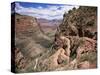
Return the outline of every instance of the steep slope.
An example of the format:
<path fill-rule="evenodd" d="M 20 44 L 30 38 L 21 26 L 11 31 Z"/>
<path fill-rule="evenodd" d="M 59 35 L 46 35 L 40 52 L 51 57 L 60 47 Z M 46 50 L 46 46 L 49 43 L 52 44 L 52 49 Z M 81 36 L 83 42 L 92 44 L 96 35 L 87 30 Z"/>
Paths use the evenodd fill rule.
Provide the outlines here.
<path fill-rule="evenodd" d="M 62 24 L 59 26 L 60 32 L 64 35 L 70 36 L 74 36 L 78 35 L 78 36 L 82 37 L 86 36 L 85 37 L 93 38 L 97 33 L 97 8 L 95 7 L 90 7 L 86 6 L 84 7 L 80 6 L 78 9 L 74 8 L 72 9 L 74 10 L 71 10 L 67 13 L 64 14 L 63 16 L 64 16 Z"/>
<path fill-rule="evenodd" d="M 92 68 L 96 68 L 97 66 L 97 9 L 96 7 L 80 6 L 78 9 L 74 8 L 73 9 L 68 11 L 68 13 L 65 13 L 63 16 L 63 21 L 59 26 L 57 29 L 57 31 L 55 35 L 55 44 L 54 48 L 59 50 L 59 48 L 62 48 L 66 50 L 68 48 L 70 49 L 69 53 L 70 53 L 69 57 L 70 59 L 70 63 L 66 65 L 66 67 L 59 68 L 56 70 L 60 70 L 77 69 L 81 69 Z M 75 59 L 75 62 L 76 66 L 72 66 L 70 65 Z M 69 39 L 70 40 L 69 42 L 65 39 Z M 61 38 L 62 37 L 64 38 Z M 86 66 L 87 65 L 89 66 Z"/>
<path fill-rule="evenodd" d="M 24 54 L 34 56 L 44 51 L 45 51 L 46 47 L 49 47 L 46 45 L 50 43 L 50 38 L 49 38 L 43 34 L 39 26 L 36 18 L 28 16 L 15 14 L 15 26 L 16 30 L 15 28 L 16 35 L 15 33 L 16 37 L 15 39 L 16 43 L 16 46 L 20 48 L 23 48 L 21 49 Z M 48 43 L 46 44 L 41 44 L 44 42 Z"/>
<path fill-rule="evenodd" d="M 13 58 L 14 56 L 16 57 L 11 59 L 14 60 L 15 58 L 15 63 L 17 71 L 24 71 L 25 69 L 25 67 L 24 67 L 23 68 L 23 64 L 25 64 L 24 66 L 30 66 L 31 66 L 29 63 L 30 60 L 32 65 L 32 63 L 31 59 L 33 59 L 34 61 L 35 58 L 40 56 L 47 51 L 48 51 L 48 50 L 50 47 L 52 43 L 51 39 L 45 35 L 44 34 L 41 30 L 41 29 L 38 23 L 36 18 L 34 17 L 24 15 L 16 14 L 12 14 L 12 21 L 15 21 L 15 49 L 13 48 L 15 50 L 11 52 L 13 53 L 14 52 L 15 55 L 12 55 Z M 22 67 L 21 69 L 20 66 L 22 66 Z M 12 25 L 13 27 L 13 22 Z M 21 65 L 20 63 L 21 63 L 22 63 Z M 22 59 L 22 62 L 21 61 Z"/>

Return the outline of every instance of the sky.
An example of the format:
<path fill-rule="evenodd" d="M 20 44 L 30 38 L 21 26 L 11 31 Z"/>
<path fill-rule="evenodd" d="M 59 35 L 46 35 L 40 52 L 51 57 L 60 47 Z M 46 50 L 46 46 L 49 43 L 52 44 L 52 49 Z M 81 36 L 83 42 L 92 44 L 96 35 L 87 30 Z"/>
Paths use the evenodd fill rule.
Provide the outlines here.
<path fill-rule="evenodd" d="M 12 4 L 12 8 L 16 10 L 15 11 L 15 12 L 23 15 L 27 15 L 32 16 L 38 18 L 42 18 L 51 20 L 56 19 L 62 19 L 63 18 L 63 14 L 66 12 L 67 12 L 73 8 L 73 7 L 77 8 L 80 6 L 76 6 L 64 4 L 53 4 L 39 3 L 35 3 L 21 2 L 15 2 L 15 8 L 14 8 Z"/>

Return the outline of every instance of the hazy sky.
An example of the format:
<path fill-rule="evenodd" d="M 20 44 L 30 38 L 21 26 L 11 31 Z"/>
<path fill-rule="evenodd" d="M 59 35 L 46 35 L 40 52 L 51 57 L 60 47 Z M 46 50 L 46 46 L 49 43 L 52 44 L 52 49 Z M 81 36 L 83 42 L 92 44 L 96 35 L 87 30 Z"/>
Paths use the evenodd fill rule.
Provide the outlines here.
<path fill-rule="evenodd" d="M 21 2 L 16 2 L 15 5 L 15 12 L 19 13 L 20 14 L 26 15 L 33 16 L 37 18 L 43 18 L 51 20 L 54 19 L 62 19 L 63 17 L 64 12 L 68 12 L 68 10 L 72 9 L 74 7 L 78 8 L 80 6 L 75 6 L 69 5 L 65 4 L 67 5 L 63 4 L 53 4 L 39 3 L 35 3 Z"/>

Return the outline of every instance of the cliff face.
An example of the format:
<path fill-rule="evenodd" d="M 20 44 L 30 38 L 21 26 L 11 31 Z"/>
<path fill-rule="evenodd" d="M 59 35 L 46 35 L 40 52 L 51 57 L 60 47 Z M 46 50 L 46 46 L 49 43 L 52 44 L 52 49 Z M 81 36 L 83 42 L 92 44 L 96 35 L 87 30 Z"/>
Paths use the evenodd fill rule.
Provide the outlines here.
<path fill-rule="evenodd" d="M 24 15 L 16 14 L 15 15 L 15 29 L 16 35 L 21 33 L 22 34 L 28 36 L 32 36 L 34 32 L 35 35 L 35 33 L 39 34 L 43 34 L 42 33 L 40 29 L 39 25 L 36 18 L 34 17 Z M 38 31 L 37 32 L 37 30 L 38 30 Z"/>
<path fill-rule="evenodd" d="M 96 68 L 97 62 L 96 63 L 97 59 L 97 9 L 96 7 L 80 6 L 78 9 L 74 8 L 73 9 L 68 11 L 68 13 L 65 13 L 63 16 L 63 20 L 62 24 L 60 24 L 55 35 L 55 44 L 54 48 L 57 49 L 61 48 L 61 47 L 66 50 L 67 49 L 69 50 L 70 56 L 69 54 L 70 62 L 66 67 L 63 67 L 56 70 L 73 69 L 81 69 L 92 68 Z M 72 63 L 77 66 L 74 67 L 69 65 Z M 68 42 L 66 39 L 66 38 L 69 39 L 69 45 Z M 64 45 L 64 40 L 67 43 L 65 44 Z M 86 66 L 87 65 L 89 66 Z"/>
<path fill-rule="evenodd" d="M 62 35 L 70 36 L 74 36 L 87 37 L 97 39 L 95 37 L 97 34 L 97 8 L 95 7 L 89 7 L 87 6 L 83 7 L 81 6 L 77 9 L 74 8 L 67 13 L 66 13 L 62 16 L 64 17 L 63 20 L 62 24 L 59 26 L 60 33 L 64 34 Z"/>
<path fill-rule="evenodd" d="M 39 23 L 38 23 L 36 18 L 35 17 L 27 16 L 23 15 L 15 14 L 15 29 L 16 27 L 15 32 L 15 36 L 16 38 L 15 39 L 16 47 L 21 48 L 22 52 L 26 55 L 28 55 L 32 57 L 35 57 L 33 56 L 37 55 L 46 50 L 47 47 L 48 49 L 48 45 L 46 45 L 51 43 L 51 39 L 42 33 L 44 32 L 42 31 L 40 26 Z M 48 44 L 41 44 L 43 43 L 47 42 L 46 43 Z"/>
<path fill-rule="evenodd" d="M 48 51 L 49 47 L 51 44 L 52 43 L 50 38 L 48 36 L 44 35 L 44 34 L 41 29 L 40 25 L 38 23 L 36 18 L 34 17 L 24 15 L 16 14 L 12 14 L 12 16 L 11 17 L 13 22 L 15 22 L 15 41 L 14 39 L 15 43 L 15 49 L 13 48 L 15 50 L 12 50 L 12 58 L 13 62 L 15 60 L 16 71 L 21 72 L 21 71 L 23 72 L 27 70 L 25 70 L 28 65 L 29 68 L 32 64 L 32 62 L 36 62 L 34 61 L 33 61 L 35 58 L 40 56 L 44 53 L 46 52 L 44 51 Z M 14 23 L 12 23 L 12 26 L 14 26 Z M 30 65 L 29 62 L 31 62 L 31 63 Z M 31 61 L 32 58 L 33 60 Z M 14 57 L 16 58 L 13 58 Z"/>

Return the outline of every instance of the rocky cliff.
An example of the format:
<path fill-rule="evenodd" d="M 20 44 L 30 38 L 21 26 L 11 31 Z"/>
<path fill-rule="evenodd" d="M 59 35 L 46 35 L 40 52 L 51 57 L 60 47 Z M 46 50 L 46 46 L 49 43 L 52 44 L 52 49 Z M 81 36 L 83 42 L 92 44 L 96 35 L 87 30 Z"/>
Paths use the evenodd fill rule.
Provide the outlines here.
<path fill-rule="evenodd" d="M 49 37 L 44 34 L 38 22 L 37 23 L 37 19 L 34 17 L 29 16 L 25 15 L 21 15 L 16 13 L 14 15 L 13 13 L 11 17 L 12 19 L 12 27 L 13 27 L 12 31 L 14 31 L 11 33 L 14 33 L 15 30 L 15 34 L 12 35 L 14 35 L 13 39 L 15 39 L 12 41 L 15 41 L 15 48 L 12 49 L 12 61 L 15 61 L 15 67 L 16 65 L 15 69 L 17 69 L 16 72 L 20 72 L 22 71 L 23 73 L 27 66 L 30 67 L 32 64 L 32 62 L 37 57 L 41 56 L 44 52 L 45 53 L 46 50 L 47 52 L 50 47 L 52 42 L 52 41 Z M 31 64 L 30 66 L 29 62 L 31 61 Z M 14 26 L 15 24 L 15 28 Z M 31 60 L 32 59 L 33 59 L 32 61 Z"/>
<path fill-rule="evenodd" d="M 78 9 L 74 8 L 73 9 L 68 11 L 68 13 L 65 13 L 63 16 L 63 20 L 62 24 L 60 24 L 55 35 L 55 44 L 54 48 L 57 49 L 61 48 L 61 47 L 66 50 L 67 48 L 71 49 L 69 50 L 70 56 L 69 54 L 70 62 L 66 67 L 63 67 L 56 70 L 73 69 L 81 69 L 92 68 L 96 68 L 97 62 L 96 63 L 97 59 L 97 9 L 96 7 L 80 6 Z M 70 64 L 72 63 L 77 66 L 73 66 L 73 68 Z M 66 39 L 66 38 L 69 39 L 69 45 L 68 42 Z M 65 45 L 64 42 L 67 42 Z M 72 62 L 75 61 L 74 63 Z M 86 66 L 87 65 L 89 66 Z"/>
<path fill-rule="evenodd" d="M 97 8 L 95 7 L 90 7 L 86 6 L 84 7 L 80 6 L 78 9 L 74 8 L 67 13 L 66 12 L 63 16 L 63 21 L 61 25 L 59 27 L 60 34 L 61 32 L 63 35 L 70 36 L 74 36 L 87 37 L 96 39 L 96 37 L 95 37 L 97 34 Z"/>
<path fill-rule="evenodd" d="M 22 52 L 26 55 L 30 56 L 31 57 L 35 57 L 33 56 L 37 55 L 46 50 L 46 48 L 47 48 L 49 47 L 45 44 L 41 44 L 45 42 L 48 44 L 49 43 L 50 44 L 51 43 L 50 40 L 51 42 L 50 38 L 43 34 L 43 33 L 40 26 L 39 25 L 36 18 L 35 17 L 27 16 L 23 15 L 15 14 L 15 36 L 16 38 L 15 39 L 16 47 L 21 48 Z"/>

